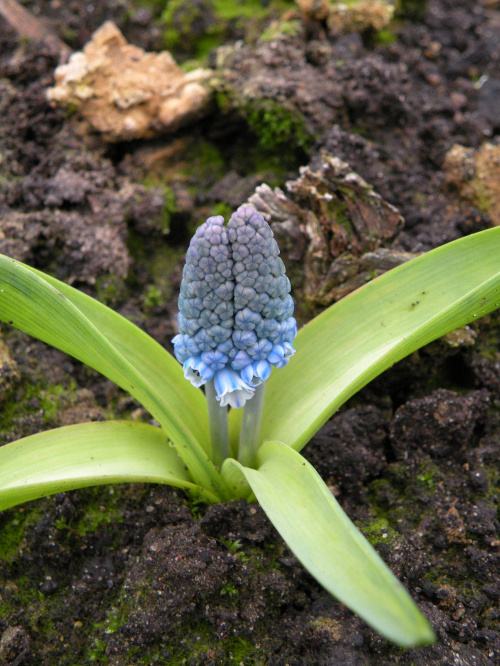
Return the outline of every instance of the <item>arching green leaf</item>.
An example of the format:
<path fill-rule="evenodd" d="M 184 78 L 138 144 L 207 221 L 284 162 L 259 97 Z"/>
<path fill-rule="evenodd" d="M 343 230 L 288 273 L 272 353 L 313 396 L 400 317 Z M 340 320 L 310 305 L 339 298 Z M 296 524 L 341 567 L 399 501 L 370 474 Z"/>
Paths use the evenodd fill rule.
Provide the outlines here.
<path fill-rule="evenodd" d="M 222 473 L 230 479 L 233 475 L 231 468 L 240 470 L 269 518 L 290 548 L 307 570 L 332 594 L 385 636 L 399 645 L 408 647 L 432 643 L 435 639 L 432 629 L 404 588 L 345 514 L 315 470 L 301 455 L 281 442 L 265 442 L 257 455 L 257 469 L 248 468 L 229 458 L 224 464 Z"/>
<path fill-rule="evenodd" d="M 451 331 L 493 311 L 500 306 L 500 228 L 494 228 L 450 243 L 419 257 L 388 272 L 349 295 L 322 313 L 300 330 L 295 342 L 296 354 L 285 368 L 273 372 L 267 383 L 261 433 L 262 440 L 280 440 L 300 451 L 314 434 L 347 399 L 386 369 L 415 350 Z"/>
<path fill-rule="evenodd" d="M 193 493 L 209 502 L 217 501 L 217 497 L 192 483 L 189 474 L 173 447 L 169 445 L 165 433 L 160 429 L 147 424 L 119 421 L 103 421 L 69 426 L 39 433 L 0 447 L 0 510 L 31 500 L 64 491 L 95 485 L 126 482 L 146 482 L 168 484 Z"/>

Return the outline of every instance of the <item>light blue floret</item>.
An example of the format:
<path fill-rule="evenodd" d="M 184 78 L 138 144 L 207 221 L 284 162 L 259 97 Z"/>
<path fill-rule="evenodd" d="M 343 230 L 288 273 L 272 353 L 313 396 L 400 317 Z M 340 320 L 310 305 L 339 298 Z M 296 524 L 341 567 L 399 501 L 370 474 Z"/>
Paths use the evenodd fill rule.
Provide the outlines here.
<path fill-rule="evenodd" d="M 216 373 L 214 379 L 214 385 L 216 392 L 216 396 L 219 401 L 221 406 L 224 407 L 228 405 L 234 408 L 239 408 L 244 406 L 245 402 L 253 397 L 254 389 L 242 379 L 240 374 L 230 367 L 226 368 Z"/>
<path fill-rule="evenodd" d="M 179 299 L 178 335 L 173 338 L 175 356 L 183 364 L 185 376 L 197 387 L 213 379 L 218 399 L 222 406 L 240 407 L 252 396 L 256 386 L 269 377 L 272 366 L 283 367 L 295 352 L 292 343 L 297 331 L 289 283 L 272 231 L 261 214 L 249 206 L 241 206 L 231 217 L 226 228 L 222 216 L 211 217 L 197 229 L 187 252 Z"/>

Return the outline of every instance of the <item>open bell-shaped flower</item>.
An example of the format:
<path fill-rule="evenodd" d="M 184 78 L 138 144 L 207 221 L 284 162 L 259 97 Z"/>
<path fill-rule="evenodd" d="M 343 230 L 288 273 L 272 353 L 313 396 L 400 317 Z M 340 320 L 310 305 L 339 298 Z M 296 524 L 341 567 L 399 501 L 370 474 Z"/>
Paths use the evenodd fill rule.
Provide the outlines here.
<path fill-rule="evenodd" d="M 242 379 L 239 373 L 230 367 L 227 367 L 215 373 L 214 382 L 216 393 L 216 398 L 220 403 L 221 407 L 230 406 L 234 408 L 238 408 L 243 407 L 246 401 L 252 398 L 254 391 L 253 387 Z"/>

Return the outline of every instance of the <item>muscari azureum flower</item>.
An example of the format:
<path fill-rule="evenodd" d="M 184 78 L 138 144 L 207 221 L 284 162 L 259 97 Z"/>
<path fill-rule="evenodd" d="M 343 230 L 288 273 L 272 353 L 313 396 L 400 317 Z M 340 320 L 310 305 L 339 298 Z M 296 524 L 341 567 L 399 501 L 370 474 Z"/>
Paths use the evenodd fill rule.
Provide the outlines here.
<path fill-rule="evenodd" d="M 260 213 L 249 205 L 240 207 L 231 217 L 226 228 L 222 216 L 211 217 L 197 229 L 187 252 L 179 299 L 178 334 L 173 340 L 175 357 L 183 364 L 185 377 L 198 387 L 213 379 L 217 398 L 222 406 L 242 407 L 254 394 L 255 387 L 269 377 L 272 365 L 278 368 L 285 366 L 295 351 L 292 345 L 297 329 L 293 313 L 294 305 L 290 293 L 290 284 L 271 229 Z"/>

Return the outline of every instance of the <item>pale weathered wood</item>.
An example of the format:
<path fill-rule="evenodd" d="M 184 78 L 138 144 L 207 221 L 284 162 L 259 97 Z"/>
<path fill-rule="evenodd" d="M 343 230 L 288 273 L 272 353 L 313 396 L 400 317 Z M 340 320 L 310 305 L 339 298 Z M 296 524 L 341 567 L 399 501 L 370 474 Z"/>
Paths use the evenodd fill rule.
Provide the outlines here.
<path fill-rule="evenodd" d="M 24 8 L 15 0 L 0 0 L 0 14 L 18 34 L 21 37 L 37 41 L 43 41 L 52 45 L 61 53 L 61 60 L 66 60 L 72 52 L 69 46 L 57 37 L 32 14 Z"/>

